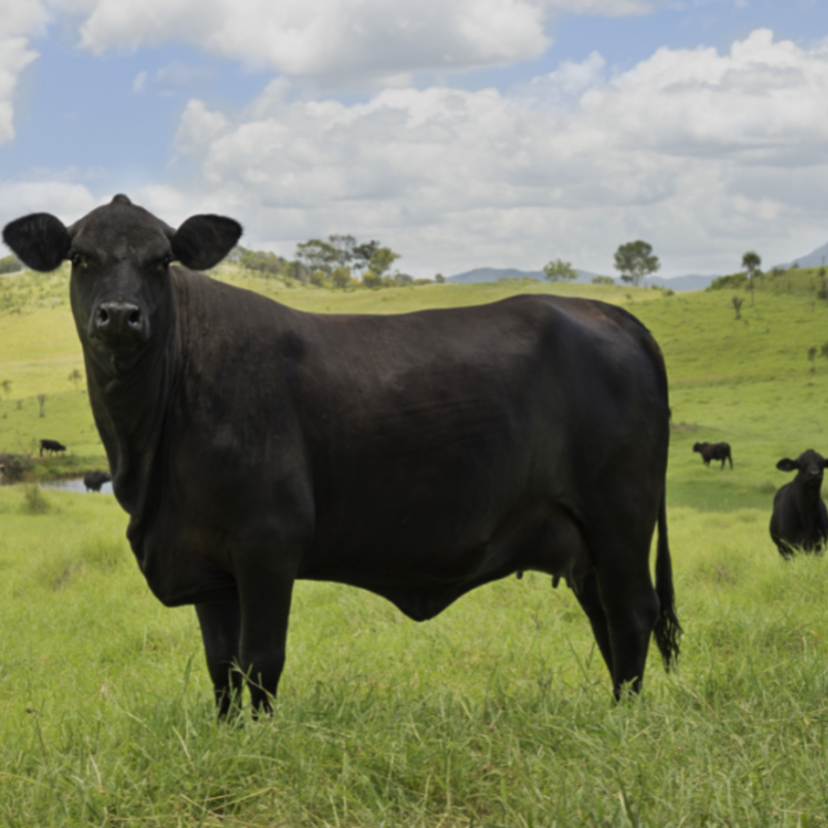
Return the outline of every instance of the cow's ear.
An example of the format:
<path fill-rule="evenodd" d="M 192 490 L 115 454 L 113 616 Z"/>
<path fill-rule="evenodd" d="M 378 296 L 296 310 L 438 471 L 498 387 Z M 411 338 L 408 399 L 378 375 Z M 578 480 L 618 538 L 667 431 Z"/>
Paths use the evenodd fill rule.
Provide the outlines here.
<path fill-rule="evenodd" d="M 209 269 L 219 263 L 235 246 L 242 233 L 242 226 L 233 219 L 215 215 L 196 215 L 186 220 L 172 236 L 171 243 L 175 258 L 188 268 L 199 270 Z"/>
<path fill-rule="evenodd" d="M 47 213 L 35 213 L 8 223 L 3 230 L 3 241 L 18 257 L 23 263 L 34 270 L 47 272 L 56 269 L 65 258 L 71 246 L 71 237 L 65 225 L 56 217 Z"/>
<path fill-rule="evenodd" d="M 779 461 L 776 465 L 777 469 L 782 471 L 789 472 L 797 470 L 798 468 L 797 462 L 790 459 L 786 458 Z"/>

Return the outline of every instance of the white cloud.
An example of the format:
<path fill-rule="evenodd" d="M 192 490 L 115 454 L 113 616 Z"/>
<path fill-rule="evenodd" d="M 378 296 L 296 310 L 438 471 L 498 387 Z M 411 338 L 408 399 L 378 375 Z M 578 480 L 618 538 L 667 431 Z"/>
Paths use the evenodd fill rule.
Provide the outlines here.
<path fill-rule="evenodd" d="M 17 0 L 0 0 L 0 147 L 14 138 L 14 99 L 19 73 L 37 57 L 37 53 L 29 48 L 29 37 L 43 34 L 50 19 L 44 5 L 36 0 L 22 3 Z"/>
<path fill-rule="evenodd" d="M 292 76 L 324 79 L 336 83 L 354 79 L 384 81 L 416 71 L 448 71 L 503 64 L 538 57 L 549 43 L 543 31 L 544 4 L 536 0 L 398 0 L 391 6 L 384 0 L 258 0 L 144 0 L 140 3 L 125 3 L 120 0 L 97 0 L 86 3 L 88 14 L 80 29 L 80 46 L 96 54 L 113 49 L 131 49 L 175 40 L 189 42 L 207 51 L 255 67 L 266 67 Z M 613 1 L 598 5 L 613 6 Z"/>
<path fill-rule="evenodd" d="M 563 14 L 618 16 L 645 14 L 670 4 L 670 0 L 393 0 L 278 0 L 143 0 L 138 4 L 117 0 L 53 0 L 84 18 L 80 31 L 80 46 L 97 55 L 113 49 L 135 49 L 174 41 L 187 42 L 209 52 L 257 68 L 267 68 L 297 78 L 309 78 L 335 85 L 366 82 L 400 86 L 415 72 L 450 72 L 510 64 L 539 57 L 551 42 L 544 30 L 548 20 Z"/>
<path fill-rule="evenodd" d="M 233 118 L 191 100 L 180 124 L 176 146 L 200 168 L 200 190 L 188 203 L 237 216 L 248 227 L 248 242 L 273 246 L 291 256 L 295 241 L 341 231 L 383 240 L 405 256 L 399 264 L 414 273 L 451 272 L 486 263 L 534 268 L 559 255 L 587 269 L 609 272 L 616 245 L 641 236 L 653 244 L 668 274 L 721 267 L 723 259 L 737 266 L 744 248 L 757 247 L 767 262 L 786 258 L 796 238 L 813 247 L 823 241 L 828 214 L 823 195 L 828 178 L 824 148 L 828 139 L 828 49 L 773 41 L 771 33 L 761 29 L 723 55 L 712 49 L 660 50 L 628 72 L 607 78 L 602 58 L 595 54 L 507 95 L 495 91 L 385 89 L 363 104 L 346 105 L 333 100 L 290 101 L 284 80 L 273 83 L 241 117 Z"/>
<path fill-rule="evenodd" d="M 83 185 L 69 181 L 53 180 L 43 181 L 0 181 L 0 227 L 14 219 L 30 213 L 49 211 L 68 224 L 76 220 L 98 205 L 100 201 Z"/>

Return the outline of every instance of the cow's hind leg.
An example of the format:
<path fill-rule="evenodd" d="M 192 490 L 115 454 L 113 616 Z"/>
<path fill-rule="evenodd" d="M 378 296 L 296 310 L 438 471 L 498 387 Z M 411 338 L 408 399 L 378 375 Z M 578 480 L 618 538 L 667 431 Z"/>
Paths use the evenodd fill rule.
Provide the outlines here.
<path fill-rule="evenodd" d="M 600 600 L 596 575 L 592 572 L 580 581 L 576 596 L 590 622 L 596 642 L 612 678 L 614 674 L 613 667 L 613 658 L 606 613 Z"/>
<path fill-rule="evenodd" d="M 243 682 L 243 678 L 238 668 L 240 633 L 240 605 L 238 601 L 197 604 L 196 610 L 202 634 L 208 668 L 214 687 L 217 710 L 220 717 L 225 717 L 233 705 L 239 704 Z"/>
<path fill-rule="evenodd" d="M 659 601 L 650 576 L 647 554 L 649 542 L 633 554 L 617 550 L 598 565 L 596 576 L 600 600 L 606 614 L 610 646 L 612 653 L 612 670 L 613 690 L 616 698 L 621 698 L 625 686 L 637 693 L 641 688 L 650 640 L 659 612 Z"/>

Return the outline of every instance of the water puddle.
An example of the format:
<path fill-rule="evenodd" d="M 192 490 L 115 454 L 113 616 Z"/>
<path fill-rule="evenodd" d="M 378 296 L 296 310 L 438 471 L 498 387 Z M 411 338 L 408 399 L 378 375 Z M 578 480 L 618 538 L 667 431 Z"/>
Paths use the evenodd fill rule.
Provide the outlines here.
<path fill-rule="evenodd" d="M 37 485 L 44 489 L 57 489 L 65 491 L 84 493 L 87 491 L 82 477 L 43 482 Z M 113 495 L 112 482 L 108 482 L 102 485 L 100 492 L 102 494 Z M 89 494 L 97 494 L 96 492 L 90 491 Z"/>

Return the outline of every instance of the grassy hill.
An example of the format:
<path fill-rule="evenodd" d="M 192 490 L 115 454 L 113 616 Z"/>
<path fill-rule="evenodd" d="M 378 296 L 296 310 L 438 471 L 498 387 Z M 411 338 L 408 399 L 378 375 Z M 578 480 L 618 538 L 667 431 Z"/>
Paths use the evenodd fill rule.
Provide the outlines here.
<path fill-rule="evenodd" d="M 823 826 L 828 824 L 826 733 L 828 722 L 828 561 L 820 556 L 782 562 L 767 534 L 772 493 L 790 477 L 775 470 L 776 461 L 811 447 L 828 454 L 822 412 L 828 396 L 828 361 L 819 357 L 813 373 L 806 352 L 828 339 L 828 304 L 814 297 L 815 274 L 803 270 L 785 283 L 761 283 L 736 320 L 729 290 L 670 296 L 667 291 L 542 283 L 424 286 L 348 293 L 294 288 L 223 267 L 216 276 L 310 311 L 389 313 L 484 302 L 525 291 L 586 295 L 626 306 L 655 333 L 667 360 L 674 425 L 668 474 L 669 523 L 679 614 L 685 629 L 681 670 L 666 676 L 652 650 L 643 697 L 613 706 L 609 680 L 595 648 L 588 624 L 572 593 L 534 572 L 477 589 L 429 624 L 415 625 L 376 595 L 331 584 L 301 582 L 295 587 L 287 667 L 273 720 L 217 728 L 193 609 L 166 610 L 150 595 L 124 540 L 125 516 L 111 497 L 0 486 L 0 627 L 0 823 L 14 825 L 390 826 L 696 826 Z M 85 394 L 68 376 L 83 365 L 68 309 L 65 274 L 0 277 L 0 379 L 11 383 L 0 404 L 0 450 L 19 451 L 41 436 L 53 437 L 93 460 L 100 452 Z M 726 440 L 732 444 L 735 469 L 705 468 L 691 449 L 696 440 Z M 41 419 L 37 394 L 48 395 Z"/>

